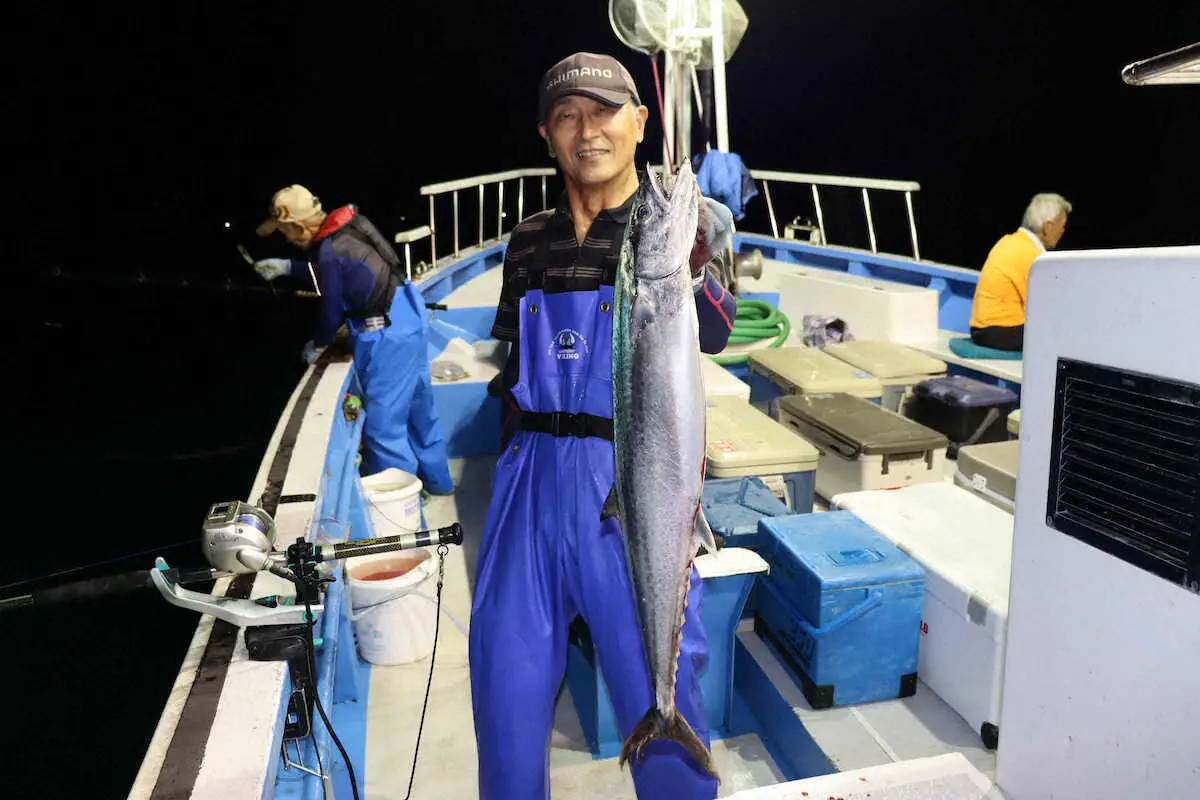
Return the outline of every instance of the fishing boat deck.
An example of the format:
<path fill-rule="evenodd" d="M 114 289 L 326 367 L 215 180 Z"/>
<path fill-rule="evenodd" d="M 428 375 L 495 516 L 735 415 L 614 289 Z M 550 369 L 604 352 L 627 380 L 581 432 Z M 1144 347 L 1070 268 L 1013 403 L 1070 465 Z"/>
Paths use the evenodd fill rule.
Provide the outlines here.
<path fill-rule="evenodd" d="M 476 560 L 484 526 L 495 456 L 452 460 L 451 465 L 457 488 L 454 495 L 432 497 L 424 510 L 429 528 L 461 522 L 465 543 L 447 555 L 442 620 L 413 796 L 473 797 L 477 790 L 477 765 L 470 688 L 467 635 Z M 988 779 L 995 779 L 995 753 L 984 748 L 977 733 L 923 683 L 913 697 L 847 707 L 813 710 L 772 647 L 756 635 L 749 620 L 743 620 L 736 637 L 777 693 L 782 697 L 827 761 L 814 760 L 813 773 L 854 770 L 897 762 L 957 753 Z M 359 776 L 369 798 L 402 798 L 407 790 L 429 671 L 429 659 L 407 665 L 370 668 L 365 741 L 366 776 Z M 632 780 L 613 758 L 594 758 L 565 684 L 558 699 L 549 760 L 554 798 L 635 798 Z M 719 796 L 780 784 L 787 779 L 761 739 L 753 733 L 712 741 L 713 754 L 722 778 Z M 502 271 L 495 267 L 473 278 L 441 301 L 452 309 L 495 307 Z M 950 481 L 956 464 L 948 460 L 946 479 Z M 817 511 L 826 508 L 818 498 Z"/>
<path fill-rule="evenodd" d="M 413 794 L 417 797 L 473 797 L 476 791 L 477 775 L 466 635 L 455 623 L 468 624 L 475 565 L 495 458 L 481 457 L 453 460 L 451 466 L 458 488 L 454 496 L 433 497 L 424 511 L 430 528 L 460 521 L 466 531 L 464 545 L 447 555 L 443 618 Z M 995 779 L 995 753 L 984 748 L 977 734 L 923 683 L 913 697 L 848 707 L 813 710 L 773 649 L 744 622 L 736 635 L 835 769 L 844 771 L 960 752 L 982 775 Z M 369 798 L 402 798 L 407 790 L 429 668 L 429 659 L 408 665 L 371 668 L 366 733 L 366 776 L 359 776 Z M 564 688 L 559 695 L 550 753 L 550 771 L 553 797 L 561 799 L 603 797 L 619 800 L 635 798 L 632 781 L 613 759 L 593 759 L 569 693 Z M 785 778 L 758 736 L 748 734 L 711 743 L 722 781 L 719 796 L 726 797 L 740 791 L 780 784 Z"/>

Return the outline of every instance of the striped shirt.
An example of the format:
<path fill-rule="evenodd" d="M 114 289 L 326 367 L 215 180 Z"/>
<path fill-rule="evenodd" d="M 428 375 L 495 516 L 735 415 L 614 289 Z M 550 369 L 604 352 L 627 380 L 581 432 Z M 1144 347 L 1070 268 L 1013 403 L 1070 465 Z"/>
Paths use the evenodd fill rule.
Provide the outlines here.
<path fill-rule="evenodd" d="M 503 267 L 503 284 L 492 331 L 493 338 L 513 342 L 518 340 L 518 305 L 527 290 L 540 289 L 548 294 L 578 291 L 595 291 L 602 285 L 614 285 L 620 251 L 634 198 L 633 194 L 619 207 L 601 211 L 593 221 L 582 244 L 578 244 L 565 191 L 555 209 L 542 211 L 521 222 L 511 234 Z M 720 352 L 727 342 L 735 314 L 736 301 L 713 275 L 710 264 L 704 282 L 696 291 L 701 350 L 710 353 Z M 549 263 L 538 263 L 542 257 Z"/>

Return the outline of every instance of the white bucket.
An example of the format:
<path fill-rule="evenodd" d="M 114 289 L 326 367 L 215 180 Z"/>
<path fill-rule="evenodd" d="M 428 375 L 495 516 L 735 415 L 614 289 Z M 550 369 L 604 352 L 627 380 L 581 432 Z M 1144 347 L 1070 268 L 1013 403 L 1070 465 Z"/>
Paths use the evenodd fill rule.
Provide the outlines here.
<path fill-rule="evenodd" d="M 425 658 L 433 650 L 436 621 L 436 561 L 426 549 L 415 549 L 354 558 L 346 561 L 346 575 L 359 654 L 368 663 L 380 665 L 405 664 Z"/>
<path fill-rule="evenodd" d="M 374 536 L 381 537 L 421 530 L 421 498 L 422 482 L 416 476 L 396 468 L 388 468 L 378 473 L 363 477 L 361 481 L 370 514 Z"/>

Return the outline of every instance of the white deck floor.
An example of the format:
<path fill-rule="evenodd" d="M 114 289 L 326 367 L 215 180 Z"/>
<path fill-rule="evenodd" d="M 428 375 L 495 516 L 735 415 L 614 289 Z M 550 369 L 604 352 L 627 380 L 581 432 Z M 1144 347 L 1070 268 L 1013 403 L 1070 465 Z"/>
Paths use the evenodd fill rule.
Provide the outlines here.
<path fill-rule="evenodd" d="M 746 625 L 738 635 L 834 765 L 844 771 L 910 759 L 960 752 L 987 778 L 995 778 L 995 757 L 961 718 L 922 683 L 913 697 L 846 708 L 812 711 L 786 669 Z M 437 659 L 413 797 L 474 798 L 478 793 L 466 636 L 445 616 L 440 631 Z M 398 800 L 406 794 L 429 666 L 428 659 L 409 665 L 372 669 L 367 734 L 365 797 L 374 800 Z M 443 607 L 459 621 L 468 624 L 475 557 L 484 522 L 494 459 L 481 458 L 451 462 L 458 488 L 455 496 L 433 498 L 425 511 L 431 528 L 460 520 L 466 534 L 463 548 L 453 548 L 447 560 Z M 552 792 L 558 800 L 604 797 L 619 800 L 636 798 L 628 771 L 618 768 L 615 759 L 595 760 L 588 749 L 568 692 L 563 691 L 559 700 L 550 753 Z M 779 783 L 782 777 L 755 735 L 713 742 L 714 756 L 723 779 L 719 796 Z"/>

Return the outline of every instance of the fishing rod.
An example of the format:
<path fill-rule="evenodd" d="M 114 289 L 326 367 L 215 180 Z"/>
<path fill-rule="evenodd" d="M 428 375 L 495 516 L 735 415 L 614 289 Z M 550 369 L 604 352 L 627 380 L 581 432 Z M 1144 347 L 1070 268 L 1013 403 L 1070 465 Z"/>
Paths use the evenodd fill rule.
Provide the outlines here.
<path fill-rule="evenodd" d="M 327 562 L 421 547 L 435 547 L 439 558 L 436 619 L 440 622 L 445 560 L 450 545 L 462 545 L 463 533 L 460 523 L 434 529 L 406 532 L 391 536 L 318 545 L 300 537 L 282 552 L 275 547 L 276 524 L 268 512 L 239 500 L 211 505 L 202 525 L 202 548 L 212 568 L 225 574 L 244 575 L 267 571 L 295 584 L 295 598 L 264 597 L 253 600 L 195 592 L 182 587 L 163 558 L 159 557 L 150 578 L 168 603 L 207 614 L 243 628 L 250 660 L 287 661 L 293 689 L 284 723 L 281 748 L 285 765 L 313 772 L 289 759 L 288 744 L 294 742 L 298 753 L 300 740 L 313 734 L 312 713 L 315 707 L 347 767 L 353 797 L 359 797 L 353 764 L 330 721 L 317 690 L 313 629 L 323 608 L 320 590 L 334 581 L 326 566 Z M 434 667 L 439 626 L 435 621 L 435 642 L 410 781 L 411 792 Z M 327 777 L 320 762 L 320 753 L 314 742 L 323 792 Z"/>

